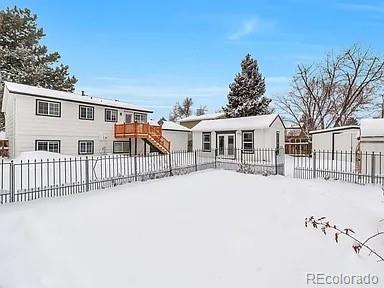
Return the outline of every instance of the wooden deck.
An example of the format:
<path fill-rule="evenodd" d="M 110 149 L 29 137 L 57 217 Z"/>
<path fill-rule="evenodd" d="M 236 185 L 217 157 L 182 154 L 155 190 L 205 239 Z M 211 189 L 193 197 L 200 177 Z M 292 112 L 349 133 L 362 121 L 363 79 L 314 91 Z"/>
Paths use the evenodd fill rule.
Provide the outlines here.
<path fill-rule="evenodd" d="M 150 125 L 149 123 L 140 123 L 134 122 L 136 123 L 130 123 L 114 124 L 114 134 L 115 138 L 135 138 L 144 139 L 151 143 L 155 147 L 162 153 L 170 153 L 170 143 L 167 139 L 162 136 L 162 131 L 161 126 Z"/>

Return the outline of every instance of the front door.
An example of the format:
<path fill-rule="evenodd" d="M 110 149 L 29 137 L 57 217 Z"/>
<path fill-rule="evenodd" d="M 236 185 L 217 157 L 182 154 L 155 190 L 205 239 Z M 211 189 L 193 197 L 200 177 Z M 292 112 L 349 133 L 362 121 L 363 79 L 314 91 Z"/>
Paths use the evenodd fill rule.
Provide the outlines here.
<path fill-rule="evenodd" d="M 125 123 L 132 123 L 133 121 L 133 113 L 129 112 L 124 112 L 125 115 L 124 118 Z"/>
<path fill-rule="evenodd" d="M 223 158 L 233 158 L 235 155 L 235 148 L 236 150 L 235 143 L 235 134 L 218 134 L 218 156 L 222 157 Z"/>

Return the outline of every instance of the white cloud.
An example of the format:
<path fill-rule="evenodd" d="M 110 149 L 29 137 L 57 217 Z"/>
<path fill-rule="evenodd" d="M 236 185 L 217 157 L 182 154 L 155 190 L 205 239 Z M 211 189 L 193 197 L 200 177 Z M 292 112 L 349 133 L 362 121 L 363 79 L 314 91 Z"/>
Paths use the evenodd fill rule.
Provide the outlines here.
<path fill-rule="evenodd" d="M 170 85 L 164 85 L 157 83 L 152 83 L 132 84 L 128 83 L 126 84 L 114 84 L 99 86 L 82 86 L 77 90 L 84 90 L 87 94 L 104 97 L 125 97 L 129 99 L 140 99 L 140 100 L 157 98 L 166 99 L 181 99 L 187 96 L 195 98 L 208 98 L 220 95 L 227 95 L 227 86 L 203 86 L 193 85 L 189 86 L 185 85 L 178 85 L 174 84 Z"/>
<path fill-rule="evenodd" d="M 344 10 L 354 11 L 361 12 L 369 12 L 380 13 L 384 13 L 384 5 L 380 3 L 381 4 L 371 4 L 363 3 L 365 4 L 359 3 L 341 3 L 337 5 L 338 7 Z"/>
<path fill-rule="evenodd" d="M 269 21 L 262 21 L 258 18 L 254 18 L 252 19 L 244 20 L 241 24 L 239 28 L 235 31 L 231 33 L 227 36 L 228 39 L 234 41 L 251 34 L 265 31 L 271 29 L 274 25 L 275 24 Z"/>

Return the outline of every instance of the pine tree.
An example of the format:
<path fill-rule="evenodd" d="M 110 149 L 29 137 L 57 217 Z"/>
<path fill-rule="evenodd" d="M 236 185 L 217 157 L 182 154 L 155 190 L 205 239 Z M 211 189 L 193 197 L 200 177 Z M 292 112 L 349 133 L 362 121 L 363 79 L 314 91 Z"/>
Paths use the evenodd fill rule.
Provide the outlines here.
<path fill-rule="evenodd" d="M 232 118 L 267 114 L 271 112 L 269 108 L 270 99 L 264 96 L 265 90 L 265 79 L 259 71 L 258 68 L 257 61 L 252 58 L 248 53 L 241 63 L 241 73 L 238 73 L 235 78 L 233 83 L 229 85 L 230 90 L 228 97 L 228 104 L 222 109 L 226 114 L 226 116 Z"/>
<path fill-rule="evenodd" d="M 74 91 L 74 85 L 78 80 L 73 76 L 69 76 L 68 66 L 59 63 L 60 56 L 58 52 L 50 53 L 45 45 L 40 44 L 41 39 L 45 36 L 43 29 L 38 27 L 36 22 L 37 16 L 28 9 L 20 9 L 16 7 L 4 9 L 0 11 L 0 107 L 1 108 L 4 81 L 9 81 L 24 84 L 65 91 Z M 0 128 L 4 127 L 4 116 L 1 112 L 0 119 Z"/>

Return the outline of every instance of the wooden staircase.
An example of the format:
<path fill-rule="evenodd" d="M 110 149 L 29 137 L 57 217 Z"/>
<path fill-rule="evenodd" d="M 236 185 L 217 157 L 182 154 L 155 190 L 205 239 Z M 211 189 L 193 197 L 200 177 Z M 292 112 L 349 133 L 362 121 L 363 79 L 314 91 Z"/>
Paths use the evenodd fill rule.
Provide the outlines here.
<path fill-rule="evenodd" d="M 149 123 L 140 123 L 134 122 L 136 123 L 132 123 L 114 124 L 114 134 L 115 138 L 137 138 L 142 139 L 150 144 L 157 149 L 160 153 L 167 154 L 170 152 L 170 143 L 167 139 L 162 136 L 162 130 L 161 126 L 150 125 Z"/>

